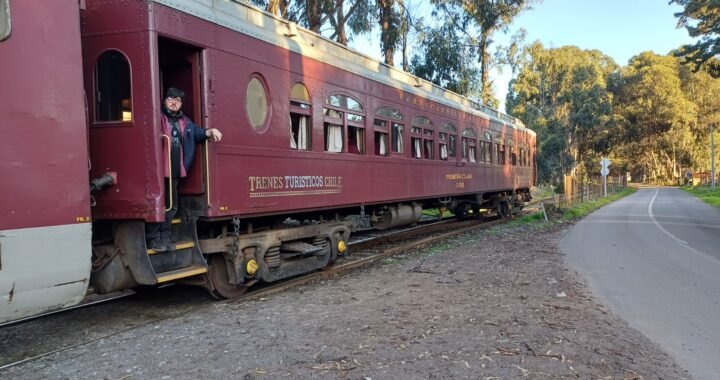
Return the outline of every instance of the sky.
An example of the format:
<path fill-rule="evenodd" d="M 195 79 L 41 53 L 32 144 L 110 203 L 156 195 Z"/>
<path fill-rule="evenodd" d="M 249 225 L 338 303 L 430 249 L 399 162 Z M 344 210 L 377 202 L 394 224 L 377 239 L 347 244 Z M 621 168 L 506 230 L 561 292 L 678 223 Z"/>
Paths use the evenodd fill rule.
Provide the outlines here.
<path fill-rule="evenodd" d="M 611 57 L 620 65 L 626 65 L 631 57 L 644 51 L 653 51 L 659 54 L 666 54 L 673 49 L 693 41 L 688 35 L 686 29 L 676 29 L 677 20 L 673 14 L 683 9 L 675 4 L 668 6 L 668 0 L 545 0 L 538 4 L 533 5 L 533 9 L 524 11 L 510 26 L 507 36 L 497 32 L 495 38 L 497 44 L 507 44 L 508 36 L 514 34 L 520 27 L 527 31 L 526 43 L 530 43 L 538 40 L 547 48 L 555 48 L 567 45 L 574 45 L 584 49 L 596 49 Z M 502 73 L 494 72 L 490 74 L 494 81 L 494 88 L 496 96 L 501 102 L 500 110 L 504 110 L 504 101 L 511 75 L 509 68 L 505 68 Z M 372 37 L 352 42 L 350 46 L 377 59 L 381 59 L 377 41 L 377 32 Z M 427 3 L 427 0 L 415 0 L 420 3 Z"/>
<path fill-rule="evenodd" d="M 676 29 L 677 19 L 673 14 L 683 9 L 675 4 L 668 5 L 669 0 L 545 0 L 519 15 L 511 25 L 509 35 L 521 27 L 527 31 L 526 43 L 538 40 L 547 48 L 554 48 L 573 44 L 583 49 L 596 49 L 611 57 L 620 65 L 627 65 L 630 58 L 644 51 L 651 51 L 663 55 L 684 44 L 693 42 L 685 28 Z M 494 73 L 495 83 L 495 93 L 502 103 L 500 109 L 504 111 L 504 103 L 507 85 L 512 76 L 508 69 L 501 73 Z M 498 43 L 504 37 L 497 35 Z"/>

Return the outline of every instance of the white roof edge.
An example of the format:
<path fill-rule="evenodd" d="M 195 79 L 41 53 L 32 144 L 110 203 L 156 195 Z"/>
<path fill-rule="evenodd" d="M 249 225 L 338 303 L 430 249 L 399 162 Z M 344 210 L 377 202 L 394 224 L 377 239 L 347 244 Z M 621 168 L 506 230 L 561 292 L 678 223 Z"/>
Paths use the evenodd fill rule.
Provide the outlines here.
<path fill-rule="evenodd" d="M 155 2 L 264 41 L 326 63 L 383 84 L 480 116 L 520 129 L 526 129 L 520 120 L 478 103 L 451 91 L 442 88 L 423 79 L 379 61 L 296 25 L 292 22 L 277 17 L 239 0 L 150 0 Z"/>

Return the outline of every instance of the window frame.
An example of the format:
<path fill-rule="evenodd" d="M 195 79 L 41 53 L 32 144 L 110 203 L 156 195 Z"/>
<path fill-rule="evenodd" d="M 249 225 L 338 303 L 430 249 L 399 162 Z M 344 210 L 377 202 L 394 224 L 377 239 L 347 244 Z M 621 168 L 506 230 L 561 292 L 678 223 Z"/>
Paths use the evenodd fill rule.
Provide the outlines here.
<path fill-rule="evenodd" d="M 132 67 L 131 61 L 125 52 L 116 48 L 109 48 L 102 51 L 97 55 L 93 69 L 93 96 L 92 94 L 93 103 L 92 126 L 114 125 L 126 125 L 131 126 L 134 122 L 134 111 Z M 99 117 L 102 100 L 102 92 L 100 86 L 101 79 L 99 74 L 100 70 L 100 60 L 107 54 L 112 54 L 113 52 L 122 58 L 127 68 L 127 75 L 126 77 L 128 101 L 127 105 L 123 104 L 126 99 L 121 100 L 119 108 L 119 119 L 100 120 Z M 110 72 L 115 73 L 112 77 L 113 83 L 118 83 L 118 77 L 116 68 Z M 124 112 L 129 112 L 129 118 L 124 120 Z"/>
<path fill-rule="evenodd" d="M 410 139 L 411 149 L 410 154 L 411 158 L 420 159 L 426 159 L 425 148 L 426 140 L 432 141 L 433 146 L 432 151 L 434 151 L 434 139 L 425 139 L 426 131 L 434 132 L 434 126 L 431 119 L 422 115 L 416 115 L 412 120 L 410 131 Z M 415 141 L 419 141 L 420 148 L 419 152 L 416 152 L 415 145 Z"/>
<path fill-rule="evenodd" d="M 9 38 L 12 33 L 12 20 L 9 2 L 9 0 L 0 0 L 0 42 L 1 42 Z"/>
<path fill-rule="evenodd" d="M 367 131 L 365 125 L 367 118 L 365 110 L 360 101 L 356 98 L 350 95 L 340 92 L 334 92 L 325 97 L 323 104 L 323 120 L 324 152 L 329 153 L 347 153 L 365 155 L 367 151 Z M 328 150 L 328 134 L 327 130 L 328 124 L 339 125 L 342 127 L 342 139 L 343 145 L 340 152 L 332 152 Z M 358 128 L 362 130 L 362 137 L 361 146 L 357 146 L 359 153 L 350 152 L 350 143 L 349 128 Z M 330 103 L 330 99 L 337 96 L 352 100 L 358 105 L 359 109 L 344 108 Z M 340 113 L 341 117 L 330 116 L 325 112 L 329 110 Z M 350 119 L 348 115 L 353 115 L 361 118 L 360 121 Z"/>
<path fill-rule="evenodd" d="M 244 108 L 245 116 L 252 130 L 257 133 L 265 133 L 269 128 L 270 122 L 272 119 L 272 102 L 271 95 L 269 91 L 269 87 L 267 82 L 260 72 L 254 72 L 249 75 L 245 91 L 245 100 Z M 250 88 L 250 84 L 254 79 L 257 79 L 260 83 L 265 98 L 266 108 L 265 116 L 263 122 L 258 126 L 254 126 L 248 111 L 248 91 Z"/>
<path fill-rule="evenodd" d="M 293 120 L 293 116 L 302 117 L 307 118 L 306 128 L 307 138 L 307 148 L 302 150 L 299 146 L 299 142 L 296 142 L 296 146 L 294 149 L 291 144 L 290 149 L 297 151 L 313 151 L 313 141 L 312 134 L 313 136 L 312 109 L 312 99 L 306 86 L 301 82 L 296 82 L 291 88 L 289 97 L 290 131 L 291 143 L 294 141 L 292 138 L 294 130 Z M 307 99 L 301 99 L 293 96 L 293 91 L 298 85 L 302 86 L 307 97 Z"/>
<path fill-rule="evenodd" d="M 462 161 L 470 163 L 477 163 L 477 134 L 473 128 L 468 127 L 462 130 L 461 137 L 461 157 Z M 473 155 L 471 160 L 470 152 L 472 151 Z"/>
<path fill-rule="evenodd" d="M 388 157 L 392 155 L 402 155 L 404 152 L 404 146 L 405 141 L 404 134 L 405 127 L 404 116 L 397 108 L 390 106 L 380 106 L 375 109 L 373 124 L 373 141 L 375 145 L 374 154 L 378 156 Z M 383 133 L 386 137 L 387 150 L 385 154 L 381 154 L 379 148 L 379 141 L 376 136 Z M 399 134 L 402 137 L 400 142 L 399 151 L 396 150 L 398 144 L 394 139 L 397 134 L 393 133 L 397 127 L 400 127 L 401 131 Z M 382 126 L 378 125 L 378 122 L 382 123 Z"/>
<path fill-rule="evenodd" d="M 448 122 L 441 123 L 441 130 L 447 133 L 448 137 L 447 141 L 448 147 L 448 159 L 453 158 L 457 159 L 457 134 L 458 136 L 457 128 L 452 123 Z"/>

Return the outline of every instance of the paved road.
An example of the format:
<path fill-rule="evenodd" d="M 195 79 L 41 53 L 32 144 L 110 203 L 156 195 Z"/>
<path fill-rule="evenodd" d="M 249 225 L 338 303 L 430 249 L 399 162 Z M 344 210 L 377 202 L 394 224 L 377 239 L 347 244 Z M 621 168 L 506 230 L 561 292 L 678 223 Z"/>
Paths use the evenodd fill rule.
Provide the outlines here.
<path fill-rule="evenodd" d="M 604 207 L 577 224 L 560 243 L 570 265 L 586 277 L 593 293 L 631 325 L 659 344 L 698 380 L 720 379 L 720 209 L 707 205 L 681 190 L 670 188 L 648 188 Z"/>

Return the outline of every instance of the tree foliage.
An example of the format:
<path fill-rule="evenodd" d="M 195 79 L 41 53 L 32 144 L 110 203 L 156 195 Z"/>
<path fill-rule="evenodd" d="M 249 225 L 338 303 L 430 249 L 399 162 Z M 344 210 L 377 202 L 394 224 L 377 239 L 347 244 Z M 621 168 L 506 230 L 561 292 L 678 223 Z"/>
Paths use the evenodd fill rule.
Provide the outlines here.
<path fill-rule="evenodd" d="M 678 49 L 677 55 L 683 57 L 685 61 L 693 64 L 695 71 L 699 70 L 701 66 L 720 54 L 720 3 L 716 0 L 670 0 L 670 4 L 675 3 L 683 7 L 683 11 L 675 14 L 678 19 L 678 27 L 685 27 L 691 37 L 700 38 L 695 44 L 685 45 Z M 714 77 L 720 77 L 720 66 L 717 61 L 712 61 L 710 67 L 710 71 Z"/>
<path fill-rule="evenodd" d="M 607 91 L 607 84 L 612 74 L 616 72 L 617 66 L 612 59 L 597 51 L 585 51 L 573 46 L 547 50 L 541 43 L 535 43 L 527 49 L 528 58 L 526 63 L 521 67 L 517 78 L 512 82 L 507 101 L 508 110 L 537 132 L 539 149 L 538 157 L 540 178 L 545 181 L 560 182 L 560 175 L 573 173 L 586 174 L 592 166 L 592 160 L 609 149 L 606 143 L 609 129 L 613 124 L 612 94 Z"/>
<path fill-rule="evenodd" d="M 419 77 L 424 78 L 442 87 L 466 96 L 473 96 L 479 94 L 479 72 L 474 63 L 474 47 L 468 45 L 467 39 L 460 35 L 452 23 L 447 23 L 436 28 L 430 29 L 421 36 L 422 54 L 415 54 L 411 59 L 410 72 Z"/>
<path fill-rule="evenodd" d="M 481 91 L 480 98 L 484 104 L 492 104 L 494 100 L 489 73 L 493 65 L 490 50 L 495 32 L 505 30 L 511 22 L 519 13 L 528 8 L 534 0 L 431 0 L 447 18 L 472 44 L 477 46 L 476 52 L 480 70 Z"/>

